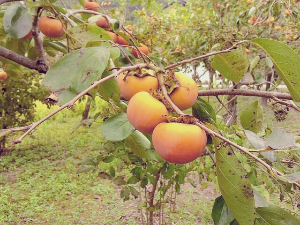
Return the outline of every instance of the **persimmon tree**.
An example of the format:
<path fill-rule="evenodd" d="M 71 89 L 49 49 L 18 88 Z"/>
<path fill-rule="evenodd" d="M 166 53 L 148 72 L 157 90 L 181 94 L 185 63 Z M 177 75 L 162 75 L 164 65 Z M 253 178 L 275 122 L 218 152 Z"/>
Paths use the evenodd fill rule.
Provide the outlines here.
<path fill-rule="evenodd" d="M 41 80 L 43 85 L 48 87 L 55 96 L 60 107 L 44 118 L 26 126 L 14 124 L 10 127 L 3 126 L 0 134 L 1 138 L 18 131 L 25 132 L 12 142 L 18 144 L 42 123 L 59 112 L 70 107 L 77 101 L 87 96 L 92 99 L 98 96 L 109 103 L 111 109 L 102 111 L 89 118 L 89 124 L 100 118 L 105 119 L 99 129 L 104 137 L 103 143 L 104 151 L 94 158 L 87 158 L 80 162 L 79 172 L 96 171 L 100 178 L 112 180 L 116 185 L 122 186 L 121 197 L 127 201 L 131 196 L 140 200 L 137 206 L 141 214 L 142 223 L 153 224 L 157 221 L 163 225 L 166 221 L 165 207 L 168 199 L 174 200 L 175 193 L 180 193 L 180 187 L 185 181 L 194 182 L 187 176 L 190 171 L 197 171 L 201 178 L 217 182 L 222 195 L 215 200 L 212 215 L 215 224 L 299 224 L 299 218 L 288 210 L 277 206 L 279 201 L 288 201 L 287 196 L 298 192 L 300 187 L 298 167 L 289 168 L 280 161 L 281 154 L 275 150 L 297 149 L 293 135 L 278 128 L 268 133 L 264 131 L 262 139 L 262 111 L 258 100 L 254 99 L 241 114 L 241 126 L 228 126 L 223 119 L 217 116 L 212 106 L 199 96 L 240 95 L 272 99 L 274 105 L 278 104 L 299 111 L 299 109 L 291 100 L 296 102 L 300 100 L 300 72 L 298 64 L 300 57 L 291 47 L 284 43 L 274 39 L 276 33 L 268 35 L 266 30 L 252 32 L 247 26 L 239 29 L 239 24 L 258 24 L 263 24 L 263 15 L 267 15 L 269 19 L 268 26 L 272 27 L 275 20 L 281 20 L 282 13 L 274 14 L 274 22 L 269 16 L 275 6 L 267 1 L 263 1 L 254 9 L 248 10 L 249 2 L 243 4 L 245 15 L 241 13 L 236 1 L 213 2 L 209 1 L 193 2 L 187 3 L 186 8 L 175 7 L 166 12 L 148 17 L 145 9 L 137 13 L 153 22 L 138 24 L 139 34 L 132 33 L 127 25 L 120 23 L 114 11 L 109 11 L 99 4 L 99 9 L 84 9 L 85 1 L 79 1 L 82 9 L 66 9 L 64 1 L 60 1 L 63 7 L 57 5 L 55 0 L 17 2 L 13 0 L 0 0 L 2 16 L 1 25 L 2 42 L 0 47 L 1 65 L 8 75 L 7 79 L 0 82 L 2 91 L 6 91 L 7 98 L 1 97 L 1 105 L 9 105 L 13 108 L 16 103 L 9 102 L 16 92 L 7 92 L 6 86 L 12 90 L 13 82 L 24 80 L 23 85 L 16 86 L 17 90 L 27 87 L 33 88 L 33 83 L 21 75 L 25 72 L 35 74 L 36 81 Z M 146 136 L 134 124 L 130 124 L 126 114 L 128 102 L 121 97 L 117 76 L 124 76 L 123 81 L 136 77 L 143 79 L 149 77 L 157 79 L 158 86 L 157 90 L 150 90 L 150 95 L 167 109 L 165 117 L 169 124 L 178 123 L 193 124 L 184 128 L 189 132 L 189 127 L 200 129 L 201 139 L 208 139 L 206 147 L 200 157 L 190 163 L 176 164 L 165 161 L 155 152 L 155 146 L 160 146 L 159 138 L 168 138 L 169 135 L 155 135 L 155 145 L 151 145 L 151 129 Z M 234 87 L 220 90 L 211 85 L 211 90 L 198 90 L 198 98 L 190 111 L 182 111 L 177 103 L 172 101 L 172 93 L 182 87 L 180 78 L 176 78 L 176 71 L 191 65 L 198 66 L 201 61 L 212 74 L 217 70 L 225 78 L 227 83 L 232 82 Z M 236 86 L 246 74 L 253 74 L 254 70 L 263 71 L 272 70 L 273 82 L 281 81 L 287 86 L 289 93 L 266 90 L 236 89 Z M 46 18 L 50 21 L 60 21 L 64 35 L 42 35 L 39 26 L 40 18 Z M 182 11 L 185 17 L 192 8 L 191 20 L 186 19 L 189 28 L 184 28 L 178 17 Z M 9 114 L 1 107 L 0 121 L 12 117 L 19 118 L 18 115 Z M 101 28 L 96 24 L 103 16 L 109 23 L 109 28 Z M 130 169 L 131 177 L 119 175 L 118 168 Z M 97 171 L 99 163 L 110 163 L 108 171 Z M 161 6 L 150 0 L 148 6 L 159 12 Z M 30 92 L 34 95 L 33 99 L 42 99 L 39 94 L 42 87 L 37 81 L 38 93 Z M 151 53 L 140 51 L 143 46 L 150 46 Z M 253 19 L 253 11 L 258 12 L 260 16 Z M 169 39 L 164 43 L 161 35 L 166 35 Z M 236 14 L 239 22 L 232 26 Z M 185 38 L 180 34 L 179 26 L 185 33 Z M 154 107 L 150 100 L 145 102 L 150 107 Z M 177 124 L 170 129 L 176 131 Z M 161 153 L 165 148 L 157 147 Z M 272 200 L 267 200 L 260 192 Z M 201 27 L 201 36 L 197 31 Z M 226 108 L 225 103 L 219 102 Z"/>

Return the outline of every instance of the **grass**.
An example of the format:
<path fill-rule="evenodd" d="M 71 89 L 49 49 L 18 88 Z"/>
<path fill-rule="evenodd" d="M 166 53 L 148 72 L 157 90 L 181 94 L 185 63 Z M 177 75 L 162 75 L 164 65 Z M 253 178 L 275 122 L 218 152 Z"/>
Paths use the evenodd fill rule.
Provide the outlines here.
<path fill-rule="evenodd" d="M 124 203 L 119 197 L 120 189 L 108 180 L 100 179 L 95 173 L 77 174 L 78 162 L 88 156 L 97 156 L 103 149 L 102 137 L 100 133 L 101 121 L 94 123 L 90 128 L 82 127 L 73 132 L 81 118 L 81 114 L 84 108 L 84 104 L 80 103 L 72 110 L 64 110 L 41 125 L 29 136 L 25 138 L 21 144 L 14 146 L 8 146 L 13 150 L 8 152 L 0 158 L 0 224 L 135 224 L 140 224 L 139 215 L 136 208 L 137 200 L 132 199 Z M 165 213 L 167 222 L 179 224 L 212 224 L 211 211 L 216 194 L 213 186 L 200 190 L 201 183 L 195 189 L 189 184 L 183 184 L 182 193 L 178 198 L 176 213 Z M 266 109 L 265 114 L 264 126 L 273 128 L 279 125 L 291 132 L 299 132 L 299 124 L 294 122 L 299 119 L 299 114 L 292 111 L 285 122 L 277 123 L 270 109 Z M 43 117 L 56 108 L 47 109 L 44 105 L 37 103 L 38 112 L 36 116 L 37 120 Z M 91 115 L 108 106 L 98 99 L 91 111 Z M 239 112 L 249 103 L 247 98 L 238 98 L 242 104 L 238 105 Z M 105 169 L 108 164 L 100 164 L 99 169 Z M 213 105 L 218 104 L 212 99 Z M 221 114 L 226 112 L 221 110 Z"/>
<path fill-rule="evenodd" d="M 11 150 L 0 158 L 0 224 L 130 224 L 140 224 L 136 206 L 137 201 L 133 199 L 124 202 L 119 198 L 120 189 L 111 182 L 100 178 L 93 172 L 77 174 L 78 162 L 85 158 L 98 155 L 103 149 L 102 137 L 100 133 L 100 122 L 95 122 L 90 128 L 82 127 L 73 132 L 81 118 L 81 114 L 84 108 L 84 103 L 75 106 L 75 110 L 64 110 L 39 126 L 31 135 L 26 137 L 21 144 L 14 146 L 8 146 Z M 198 224 L 199 220 L 203 224 L 211 224 L 210 214 L 214 198 L 203 199 L 202 190 L 198 190 L 188 185 L 187 190 L 183 191 L 183 195 L 179 197 L 177 213 L 168 215 L 167 221 L 172 222 L 176 221 L 176 224 L 187 224 L 186 220 L 191 224 Z M 51 111 L 58 107 L 55 106 L 48 110 L 43 104 L 37 103 L 38 114 L 36 116 L 37 120 L 43 117 Z M 104 103 L 99 100 L 96 107 L 92 108 L 91 115 L 105 107 Z M 100 164 L 99 169 L 106 169 L 107 164 Z M 190 193 L 187 199 L 185 193 Z M 17 138 L 19 134 L 10 138 Z"/>

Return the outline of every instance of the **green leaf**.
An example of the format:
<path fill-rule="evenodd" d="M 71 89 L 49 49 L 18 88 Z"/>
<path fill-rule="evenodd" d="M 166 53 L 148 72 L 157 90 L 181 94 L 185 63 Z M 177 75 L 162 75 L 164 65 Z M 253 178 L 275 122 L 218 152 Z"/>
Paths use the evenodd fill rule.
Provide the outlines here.
<path fill-rule="evenodd" d="M 232 221 L 234 220 L 234 217 L 227 206 L 224 200 L 223 196 L 218 196 L 220 197 L 216 198 L 213 206 L 212 213 L 212 217 L 215 225 L 227 225 Z"/>
<path fill-rule="evenodd" d="M 88 165 L 97 166 L 97 163 L 92 159 L 94 158 L 86 158 L 77 164 L 82 165 Z"/>
<path fill-rule="evenodd" d="M 256 149 L 265 149 L 267 146 L 264 140 L 257 135 L 253 132 L 248 130 L 245 130 L 245 132 L 246 136 L 249 141 L 254 147 Z M 278 156 L 276 152 L 272 150 L 268 151 L 260 152 L 261 155 L 265 158 L 272 162 L 276 162 L 278 158 Z"/>
<path fill-rule="evenodd" d="M 138 198 L 139 194 L 140 193 L 136 190 L 137 189 L 131 186 L 129 186 L 130 191 L 132 195 L 136 198 Z"/>
<path fill-rule="evenodd" d="M 29 33 L 32 28 L 32 17 L 28 9 L 18 4 L 11 4 L 13 5 L 9 6 L 5 12 L 3 20 L 4 26 L 5 31 L 7 32 L 9 36 L 19 38 L 21 38 L 25 36 Z"/>
<path fill-rule="evenodd" d="M 86 45 L 86 47 L 98 47 L 96 46 L 105 47 L 105 46 L 110 47 L 111 45 L 111 44 L 107 42 L 103 42 L 103 40 L 92 40 L 94 41 L 89 41 Z M 120 49 L 117 47 L 111 47 L 110 50 L 111 51 L 110 58 L 115 59 L 119 58 L 120 56 Z"/>
<path fill-rule="evenodd" d="M 116 185 L 123 185 L 127 183 L 124 181 L 124 177 L 120 176 L 116 177 L 113 181 Z"/>
<path fill-rule="evenodd" d="M 296 172 L 291 174 L 287 174 L 281 177 L 284 178 L 282 179 L 289 181 L 289 182 L 293 182 L 300 181 L 300 172 Z"/>
<path fill-rule="evenodd" d="M 248 225 L 253 225 L 255 218 L 255 204 L 253 191 L 250 182 L 248 178 L 247 171 L 243 167 L 240 161 L 238 160 L 230 146 L 227 143 L 223 142 L 216 138 L 213 138 L 213 142 L 216 150 L 217 172 L 217 177 L 220 190 L 225 201 L 231 212 L 237 220 L 239 224 Z"/>
<path fill-rule="evenodd" d="M 83 45 L 85 46 L 89 41 L 108 40 L 112 40 L 112 39 L 104 29 L 98 27 L 98 26 L 91 24 L 81 24 L 79 25 L 74 27 L 67 31 L 69 31 L 71 35 L 71 36 L 77 40 L 77 43 L 81 43 L 81 46 L 74 46 L 76 47 L 80 47 Z"/>
<path fill-rule="evenodd" d="M 201 98 L 198 98 L 192 107 L 192 112 L 193 116 L 194 116 L 201 121 L 206 122 L 208 122 L 212 124 L 215 124 L 216 120 L 216 115 L 212 106 L 207 102 Z"/>
<path fill-rule="evenodd" d="M 76 96 L 81 92 L 86 89 L 95 81 L 101 78 L 104 71 L 108 63 L 110 53 L 110 49 L 107 47 L 93 47 L 91 48 L 85 48 L 73 51 L 73 52 L 68 54 L 52 66 L 47 73 L 43 80 L 43 84 L 50 87 L 52 92 L 54 92 L 57 97 L 58 95 L 58 103 L 63 104 L 69 101 Z"/>
<path fill-rule="evenodd" d="M 286 132 L 282 129 L 275 129 L 266 140 L 266 145 L 271 147 L 273 149 L 283 149 L 292 148 L 296 146 L 296 145 L 293 133 L 288 133 Z"/>
<path fill-rule="evenodd" d="M 111 163 L 115 158 L 115 156 L 113 155 L 109 155 L 111 156 L 105 156 L 107 157 L 103 158 L 103 162 L 107 163 Z"/>
<path fill-rule="evenodd" d="M 269 57 L 273 62 L 277 73 L 285 83 L 290 93 L 295 101 L 300 101 L 300 67 L 299 60 L 300 62 L 300 57 L 295 51 L 285 44 L 274 40 L 261 38 L 257 38 L 251 41 L 251 42 L 264 50 Z"/>
<path fill-rule="evenodd" d="M 119 141 L 123 140 L 129 136 L 130 135 L 131 135 L 134 130 L 134 128 L 130 123 L 127 118 L 127 114 L 125 113 L 121 113 L 116 115 L 115 115 L 108 119 L 104 121 L 101 127 L 101 131 L 102 133 L 105 137 L 105 139 L 112 141 Z"/>
<path fill-rule="evenodd" d="M 254 196 L 255 202 L 255 208 L 262 207 L 268 207 L 270 204 L 256 189 L 253 189 Z"/>
<path fill-rule="evenodd" d="M 258 56 L 256 56 L 251 62 L 249 70 L 250 74 L 256 66 L 260 60 L 260 57 Z"/>
<path fill-rule="evenodd" d="M 300 224 L 300 219 L 291 214 L 287 211 L 283 209 L 278 206 L 274 205 L 270 205 L 269 207 L 260 207 L 256 209 L 257 214 L 262 218 L 265 223 L 265 224 L 272 225 L 280 225 L 278 224 L 287 225 L 295 225 Z"/>
<path fill-rule="evenodd" d="M 242 127 L 246 130 L 250 130 L 254 132 L 255 133 L 259 132 L 262 125 L 263 117 L 263 111 L 260 105 L 258 100 L 249 105 L 244 111 L 243 110 L 240 116 L 240 119 Z"/>
<path fill-rule="evenodd" d="M 107 101 L 110 99 L 112 99 L 116 102 L 119 102 L 120 100 L 120 92 L 118 86 L 118 84 L 116 79 L 109 79 L 98 86 L 97 91 L 98 89 L 98 93 L 101 97 L 103 99 Z M 103 76 L 102 78 L 104 78 Z"/>
<path fill-rule="evenodd" d="M 93 169 L 92 167 L 80 167 L 77 171 L 77 173 L 86 173 L 90 171 L 90 170 L 94 170 Z"/>
<path fill-rule="evenodd" d="M 128 179 L 127 184 L 134 184 L 138 182 L 139 180 L 139 178 L 135 176 L 132 176 Z"/>
<path fill-rule="evenodd" d="M 226 78 L 235 82 L 239 82 L 243 76 L 247 71 L 249 66 L 249 60 L 247 55 L 244 51 L 240 49 L 236 49 L 228 53 L 225 53 L 214 56 L 212 63 L 212 67 L 220 72 L 222 76 Z"/>
<path fill-rule="evenodd" d="M 135 154 L 141 158 L 148 158 L 148 156 L 146 152 L 145 151 L 151 147 L 151 143 L 150 142 L 145 135 L 140 132 L 136 130 L 128 137 L 125 140 L 126 143 L 134 153 Z"/>
<path fill-rule="evenodd" d="M 120 195 L 122 199 L 123 197 L 124 201 L 129 200 L 130 190 L 128 186 L 125 186 L 121 191 Z"/>
<path fill-rule="evenodd" d="M 109 173 L 112 178 L 116 177 L 115 176 L 115 169 L 112 165 L 109 169 Z"/>
<path fill-rule="evenodd" d="M 48 40 L 44 40 L 43 42 L 43 46 L 45 47 L 49 46 L 56 50 L 61 52 L 65 54 L 69 53 L 67 51 L 67 46 L 66 46 L 63 44 L 57 41 Z"/>

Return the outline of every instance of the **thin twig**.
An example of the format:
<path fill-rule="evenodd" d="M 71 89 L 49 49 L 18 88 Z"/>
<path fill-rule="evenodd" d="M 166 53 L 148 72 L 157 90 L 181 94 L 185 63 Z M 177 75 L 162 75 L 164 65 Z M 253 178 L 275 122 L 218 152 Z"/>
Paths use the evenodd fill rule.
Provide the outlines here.
<path fill-rule="evenodd" d="M 22 1 L 24 0 L 0 0 L 0 5 L 6 3 L 11 2 Z"/>
<path fill-rule="evenodd" d="M 180 65 L 181 65 L 193 62 L 194 61 L 196 61 L 200 59 L 206 58 L 210 56 L 216 55 L 218 54 L 227 53 L 237 48 L 237 46 L 243 43 L 248 42 L 248 40 L 243 40 L 245 41 L 241 41 L 235 44 L 229 48 L 227 49 L 215 52 L 213 52 L 200 56 L 190 59 L 184 60 L 168 66 L 164 68 L 167 70 L 171 69 Z"/>
<path fill-rule="evenodd" d="M 220 100 L 218 96 L 215 96 L 219 102 L 226 110 L 232 117 L 233 118 L 234 118 L 234 114 L 233 116 L 232 112 L 230 112 L 226 106 L 227 105 L 223 105 L 225 104 Z"/>
<path fill-rule="evenodd" d="M 272 104 L 274 105 L 277 104 L 281 104 L 292 108 L 297 111 L 300 112 L 300 110 L 297 106 L 292 103 L 291 103 L 284 101 L 281 100 L 275 97 L 271 98 L 276 102 Z"/>
<path fill-rule="evenodd" d="M 115 77 L 119 74 L 125 71 L 133 70 L 139 68 L 145 68 L 149 65 L 145 64 L 138 64 L 134 66 L 124 67 L 118 71 L 94 83 L 88 88 L 79 94 L 74 98 L 65 104 L 37 122 L 32 124 L 29 130 L 27 131 L 20 137 L 12 142 L 15 144 L 21 143 L 21 142 L 23 139 L 25 137 L 38 126 L 45 121 L 51 117 L 65 108 L 70 107 L 79 99 L 93 89 L 102 83 L 110 79 Z"/>
<path fill-rule="evenodd" d="M 209 155 L 212 160 L 214 164 L 215 167 L 217 164 L 216 160 L 212 153 L 206 148 L 205 147 L 205 152 Z"/>

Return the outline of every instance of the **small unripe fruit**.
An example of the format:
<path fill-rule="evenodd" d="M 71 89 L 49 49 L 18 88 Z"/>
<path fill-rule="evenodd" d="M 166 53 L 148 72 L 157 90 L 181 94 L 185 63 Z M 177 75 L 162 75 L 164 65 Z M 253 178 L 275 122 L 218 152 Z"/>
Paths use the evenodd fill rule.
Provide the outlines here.
<path fill-rule="evenodd" d="M 38 25 L 40 30 L 45 36 L 52 37 L 59 37 L 63 36 L 64 32 L 62 23 L 58 20 L 57 19 L 45 16 L 42 16 L 39 20 L 39 25 Z"/>
<path fill-rule="evenodd" d="M 176 123 L 161 123 L 156 126 L 153 132 L 152 136 L 152 140 L 155 151 L 166 161 L 172 163 L 182 164 L 190 162 L 194 160 L 200 156 L 204 150 L 207 142 L 207 138 L 205 133 L 202 129 L 195 125 L 190 124 Z"/>
<path fill-rule="evenodd" d="M 249 49 L 245 49 L 245 53 L 249 55 L 251 52 L 251 50 Z"/>
<path fill-rule="evenodd" d="M 110 26 L 110 24 L 108 20 L 103 16 L 97 21 L 96 20 L 96 24 L 98 27 L 105 28 L 109 28 Z"/>
<path fill-rule="evenodd" d="M 276 25 L 275 27 L 274 25 L 274 30 L 278 31 L 281 30 L 281 26 Z"/>
<path fill-rule="evenodd" d="M 96 12 L 98 11 L 100 7 L 99 3 L 95 2 L 96 1 L 86 0 L 84 4 L 84 8 L 88 10 L 96 11 Z"/>
<path fill-rule="evenodd" d="M 148 93 L 152 90 L 157 90 L 158 88 L 158 81 L 155 77 L 151 76 L 138 77 L 136 76 L 127 76 L 125 82 L 124 80 L 125 74 L 121 73 L 118 77 L 118 86 L 122 97 L 126 99 L 126 100 L 130 100 L 132 96 L 139 92 L 144 91 L 148 92 Z"/>
<path fill-rule="evenodd" d="M 146 55 L 147 55 L 149 54 L 149 50 L 147 46 L 141 43 L 140 45 L 142 46 L 138 47 L 139 50 Z M 132 55 L 136 58 L 140 58 L 140 54 L 134 47 L 132 50 Z"/>
<path fill-rule="evenodd" d="M 153 97 L 147 92 L 142 91 L 134 95 L 130 100 L 127 107 L 127 115 L 128 119 L 132 126 L 138 130 L 143 133 L 151 134 L 156 126 L 161 123 L 167 121 L 166 115 L 169 115 L 168 111 L 163 103 Z"/>
<path fill-rule="evenodd" d="M 274 17 L 270 17 L 267 19 L 267 23 L 270 23 L 268 24 L 273 23 L 275 22 L 275 18 Z"/>
<path fill-rule="evenodd" d="M 0 80 L 4 80 L 7 79 L 7 73 L 4 71 L 0 71 Z"/>

